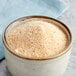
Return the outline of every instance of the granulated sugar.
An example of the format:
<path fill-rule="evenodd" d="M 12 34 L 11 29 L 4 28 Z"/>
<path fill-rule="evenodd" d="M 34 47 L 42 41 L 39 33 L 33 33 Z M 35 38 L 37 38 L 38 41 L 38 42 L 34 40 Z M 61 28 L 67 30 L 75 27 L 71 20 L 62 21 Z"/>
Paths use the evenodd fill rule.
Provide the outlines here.
<path fill-rule="evenodd" d="M 67 36 L 63 30 L 54 24 L 50 23 L 46 21 L 40 20 L 41 19 L 37 20 L 33 20 L 34 19 L 30 20 L 26 20 L 28 21 L 25 20 L 22 24 L 22 22 L 19 22 L 17 25 L 16 23 L 14 24 L 18 26 L 14 28 L 9 32 L 7 34 L 7 41 L 9 45 L 13 50 L 13 52 L 19 55 L 29 58 L 41 58 L 46 57 L 53 56 L 63 51 L 66 47 L 68 42 L 67 43 L 68 39 Z"/>

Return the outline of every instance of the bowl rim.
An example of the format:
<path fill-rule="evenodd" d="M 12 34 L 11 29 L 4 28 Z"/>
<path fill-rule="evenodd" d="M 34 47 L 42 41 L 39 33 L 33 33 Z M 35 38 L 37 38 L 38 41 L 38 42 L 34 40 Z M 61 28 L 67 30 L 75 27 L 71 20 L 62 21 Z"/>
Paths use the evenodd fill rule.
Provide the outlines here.
<path fill-rule="evenodd" d="M 54 18 L 46 16 L 34 15 L 30 16 L 27 16 L 21 17 L 13 21 L 9 24 L 8 25 L 3 32 L 2 37 L 2 41 L 4 46 L 7 50 L 8 51 L 15 56 L 22 59 L 33 60 L 39 61 L 46 60 L 51 60 L 59 57 L 65 54 L 71 49 L 73 41 L 72 36 L 72 34 L 69 28 L 62 22 Z M 41 59 L 35 58 L 30 58 L 21 56 L 11 51 L 11 50 L 7 44 L 6 41 L 6 36 L 5 35 L 8 28 L 11 24 L 17 21 L 21 20 L 30 19 L 31 18 L 41 18 L 50 19 L 59 23 L 65 27 L 65 28 L 68 32 L 70 36 L 70 41 L 66 49 L 60 53 L 54 56 L 52 56 L 48 58 L 39 58 Z"/>

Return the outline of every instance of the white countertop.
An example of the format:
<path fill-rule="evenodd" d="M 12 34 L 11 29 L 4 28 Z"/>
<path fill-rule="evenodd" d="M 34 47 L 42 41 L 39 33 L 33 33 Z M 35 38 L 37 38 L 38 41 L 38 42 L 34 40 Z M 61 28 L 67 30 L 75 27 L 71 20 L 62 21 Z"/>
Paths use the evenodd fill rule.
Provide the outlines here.
<path fill-rule="evenodd" d="M 68 67 L 64 76 L 76 76 L 76 51 L 75 53 L 76 49 L 76 40 L 75 42 L 76 36 L 76 0 L 62 0 L 64 1 L 70 6 L 68 10 L 61 16 L 62 17 L 57 18 L 66 24 L 70 27 L 73 33 L 74 41 L 73 49 L 72 50 L 70 61 Z M 4 59 L 0 64 L 0 76 L 8 76 L 10 75 L 7 75 L 6 62 Z"/>

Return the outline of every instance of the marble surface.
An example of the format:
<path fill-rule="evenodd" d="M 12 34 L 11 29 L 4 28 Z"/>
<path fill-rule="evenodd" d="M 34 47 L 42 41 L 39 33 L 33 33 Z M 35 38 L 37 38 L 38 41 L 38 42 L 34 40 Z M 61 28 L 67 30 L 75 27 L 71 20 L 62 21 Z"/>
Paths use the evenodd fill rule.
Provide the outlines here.
<path fill-rule="evenodd" d="M 72 31 L 73 35 L 74 41 L 73 47 L 70 59 L 67 69 L 64 75 L 65 76 L 76 76 L 76 51 L 75 53 L 76 49 L 76 0 L 62 0 L 65 1 L 69 6 L 69 8 L 63 15 L 58 18 L 60 20 L 69 26 Z M 6 60 L 2 60 L 4 61 L 0 62 L 0 76 L 10 76 L 6 67 Z"/>

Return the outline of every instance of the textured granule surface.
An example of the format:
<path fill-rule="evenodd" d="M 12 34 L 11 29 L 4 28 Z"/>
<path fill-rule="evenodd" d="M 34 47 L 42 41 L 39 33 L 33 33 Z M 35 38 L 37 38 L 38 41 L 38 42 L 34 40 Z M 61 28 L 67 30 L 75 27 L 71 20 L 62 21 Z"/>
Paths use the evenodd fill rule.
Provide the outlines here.
<path fill-rule="evenodd" d="M 13 50 L 13 52 L 24 57 L 31 58 L 40 58 L 53 56 L 63 51 L 66 47 L 68 42 L 67 43 L 68 39 L 67 36 L 63 30 L 57 26 L 53 24 L 46 21 L 40 20 L 32 20 L 34 19 L 30 20 L 28 18 L 27 22 L 26 19 L 24 22 L 20 22 L 13 24 L 17 26 L 11 30 L 11 31 L 7 33 L 7 41 L 9 45 Z"/>

